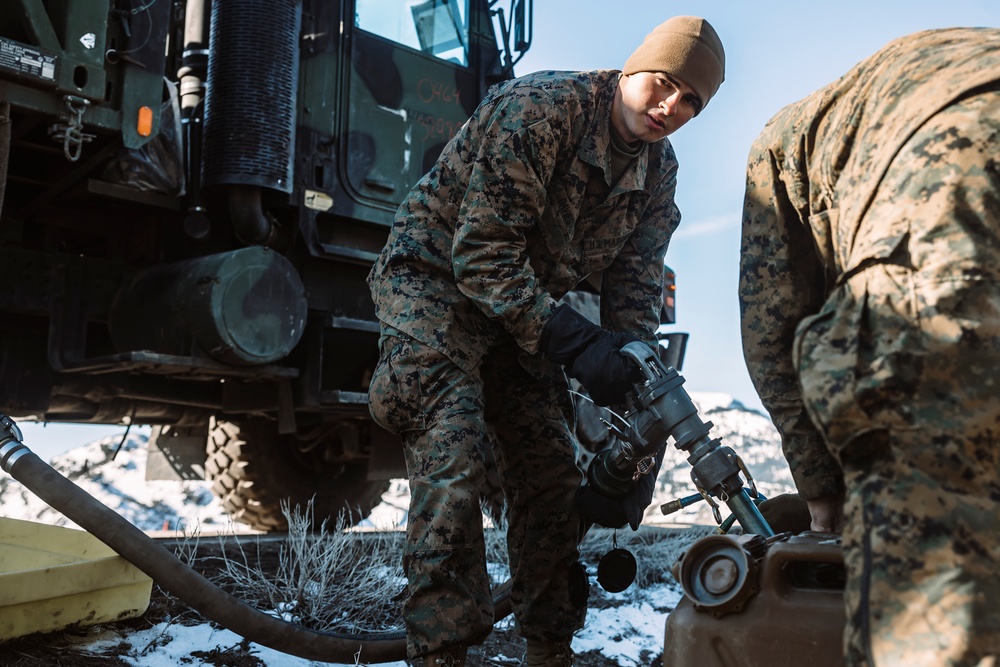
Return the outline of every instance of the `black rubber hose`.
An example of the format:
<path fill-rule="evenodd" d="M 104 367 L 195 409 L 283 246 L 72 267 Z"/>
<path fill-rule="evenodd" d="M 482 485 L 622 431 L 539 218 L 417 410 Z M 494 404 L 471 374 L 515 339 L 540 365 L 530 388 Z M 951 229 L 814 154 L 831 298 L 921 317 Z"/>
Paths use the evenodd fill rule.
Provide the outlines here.
<path fill-rule="evenodd" d="M 359 635 L 316 632 L 271 616 L 255 609 L 214 585 L 175 557 L 164 547 L 60 474 L 24 445 L 19 429 L 8 417 L 0 415 L 0 466 L 30 491 L 96 537 L 154 580 L 161 587 L 210 620 L 255 643 L 295 656 L 310 660 L 353 664 L 359 659 L 366 663 L 381 663 L 406 660 L 405 635 L 402 631 Z M 509 581 L 494 590 L 495 619 L 499 620 L 510 613 Z"/>

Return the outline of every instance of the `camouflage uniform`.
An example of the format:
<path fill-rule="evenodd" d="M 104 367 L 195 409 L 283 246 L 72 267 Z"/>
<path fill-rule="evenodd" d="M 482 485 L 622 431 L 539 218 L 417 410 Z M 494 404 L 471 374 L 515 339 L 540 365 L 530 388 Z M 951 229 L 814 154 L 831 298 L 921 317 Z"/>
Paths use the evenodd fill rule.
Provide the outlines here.
<path fill-rule="evenodd" d="M 400 207 L 389 238 L 368 279 L 382 328 L 381 359 L 368 392 L 372 417 L 403 438 L 412 493 L 404 564 L 411 587 L 405 609 L 410 657 L 451 644 L 475 642 L 491 630 L 493 612 L 485 568 L 479 500 L 487 449 L 492 442 L 509 507 L 508 545 L 514 583 L 512 605 L 521 635 L 549 642 L 567 638 L 584 623 L 584 579 L 577 561 L 581 520 L 572 500 L 582 477 L 575 464 L 574 416 L 563 371 L 538 355 L 539 337 L 559 298 L 593 272 L 601 270 L 602 325 L 653 340 L 662 302 L 663 260 L 669 238 L 680 220 L 674 201 L 677 163 L 668 140 L 648 145 L 613 184 L 609 154 L 611 105 L 618 85 L 618 70 L 538 73 L 496 85 Z"/>
<path fill-rule="evenodd" d="M 745 357 L 753 380 L 782 437 L 783 448 L 801 495 L 811 499 L 846 491 L 844 541 L 847 569 L 845 653 L 848 665 L 987 665 L 1000 654 L 1000 427 L 1000 404 L 996 381 L 1000 353 L 1000 29 L 953 29 L 922 32 L 896 40 L 835 82 L 775 115 L 756 142 L 749 160 L 743 230 L 740 295 Z"/>

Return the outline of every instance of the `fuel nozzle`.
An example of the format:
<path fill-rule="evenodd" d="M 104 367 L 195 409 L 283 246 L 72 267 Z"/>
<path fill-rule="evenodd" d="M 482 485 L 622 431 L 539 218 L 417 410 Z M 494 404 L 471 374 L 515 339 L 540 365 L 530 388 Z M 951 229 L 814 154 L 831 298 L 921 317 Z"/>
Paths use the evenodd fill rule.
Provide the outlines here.
<path fill-rule="evenodd" d="M 622 427 L 607 424 L 616 436 L 613 444 L 595 457 L 587 471 L 588 482 L 601 494 L 611 497 L 621 497 L 628 493 L 637 480 L 652 467 L 652 459 L 665 444 L 671 443 L 678 449 L 685 452 L 692 467 L 692 479 L 700 494 L 714 496 L 728 504 L 746 531 L 769 536 L 774 534 L 744 489 L 740 473 L 747 471 L 733 450 L 710 437 L 713 424 L 700 418 L 691 398 L 683 388 L 684 380 L 674 368 L 665 366 L 654 350 L 642 342 L 631 342 L 620 350 L 637 363 L 644 378 L 635 384 L 635 393 L 628 396 L 629 408 L 624 416 L 626 424 Z"/>

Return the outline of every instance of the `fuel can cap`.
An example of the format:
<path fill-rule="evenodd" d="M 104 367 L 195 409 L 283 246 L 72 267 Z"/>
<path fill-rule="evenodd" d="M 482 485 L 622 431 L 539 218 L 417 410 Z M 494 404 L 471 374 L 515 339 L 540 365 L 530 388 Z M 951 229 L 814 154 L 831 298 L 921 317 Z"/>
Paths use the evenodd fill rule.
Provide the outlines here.
<path fill-rule="evenodd" d="M 716 535 L 704 537 L 696 542 L 684 553 L 675 570 L 684 593 L 691 599 L 696 609 L 718 617 L 741 610 L 746 602 L 758 591 L 757 576 L 758 567 L 756 561 L 737 540 L 729 536 Z"/>
<path fill-rule="evenodd" d="M 636 560 L 632 553 L 625 549 L 619 548 L 614 548 L 603 556 L 598 565 L 597 581 L 607 591 L 613 593 L 621 592 L 628 588 L 634 582 L 637 571 L 637 565 Z"/>

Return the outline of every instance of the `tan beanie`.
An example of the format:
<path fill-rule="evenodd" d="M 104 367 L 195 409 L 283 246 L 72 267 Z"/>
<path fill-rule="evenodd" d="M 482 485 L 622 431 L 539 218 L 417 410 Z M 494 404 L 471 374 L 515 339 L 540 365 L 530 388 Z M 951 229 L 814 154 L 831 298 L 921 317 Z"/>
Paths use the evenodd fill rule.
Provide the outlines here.
<path fill-rule="evenodd" d="M 676 16 L 662 23 L 646 36 L 643 42 L 627 60 L 622 70 L 627 75 L 645 71 L 665 72 L 675 76 L 695 90 L 700 98 L 703 109 L 724 80 L 725 56 L 722 42 L 714 29 L 705 19 L 692 16 Z"/>

